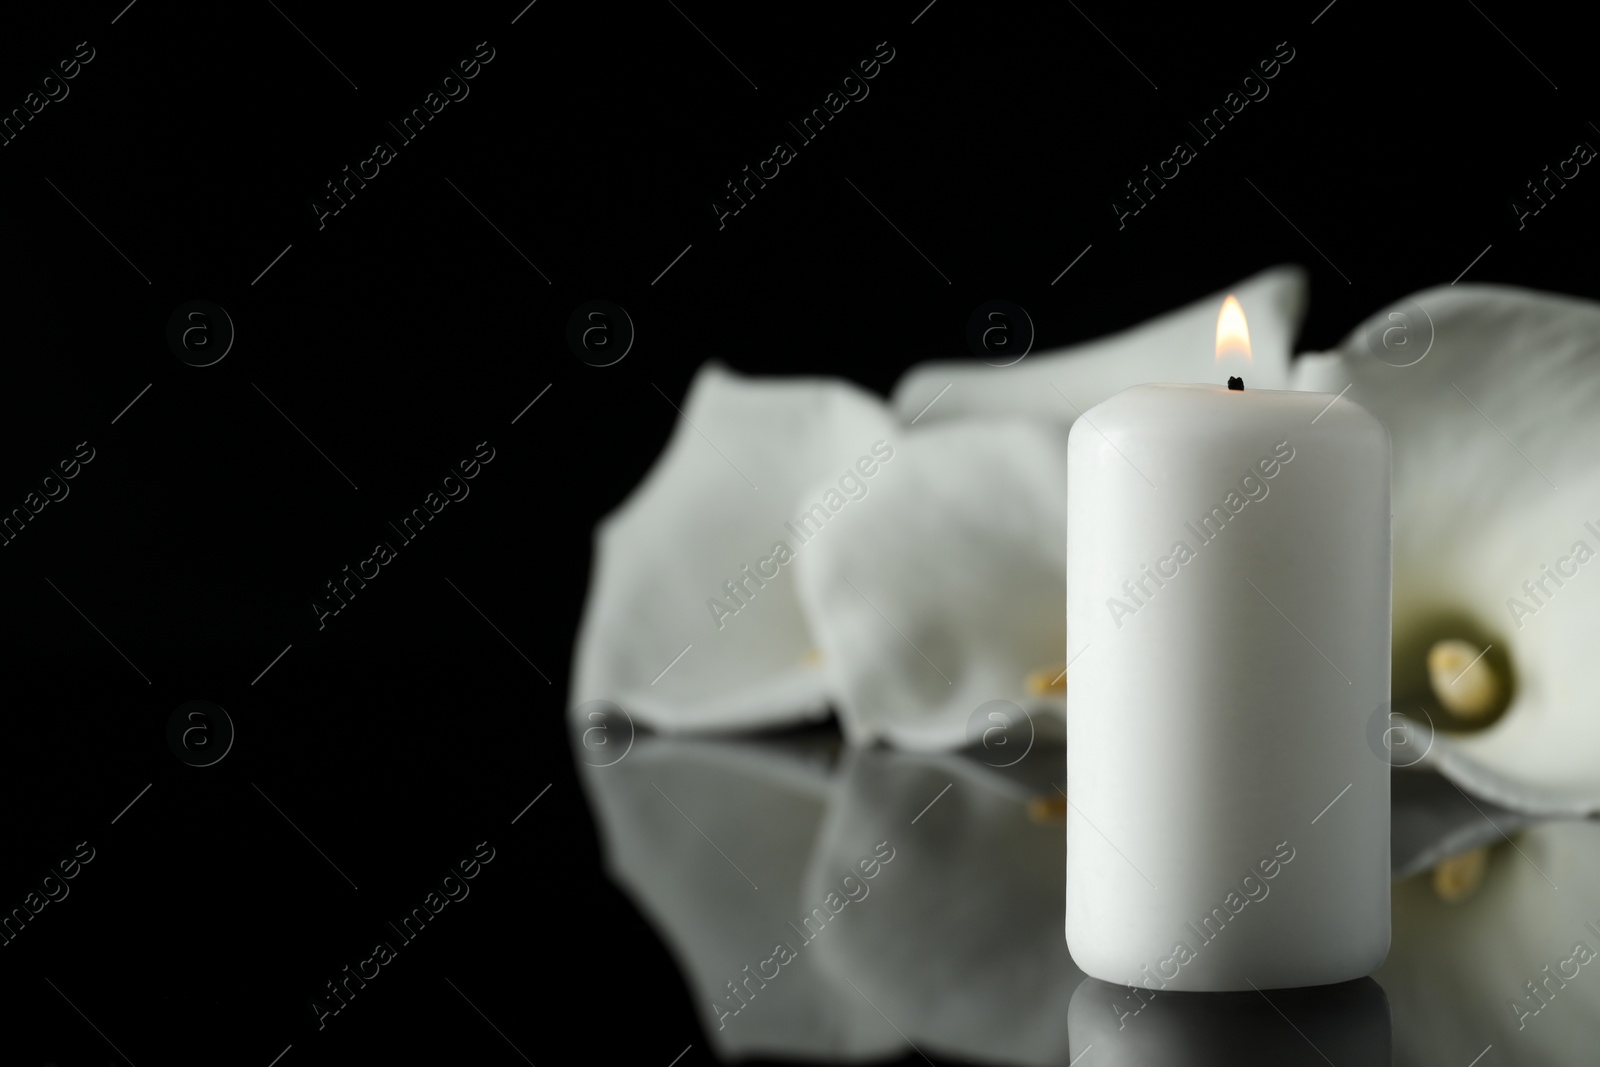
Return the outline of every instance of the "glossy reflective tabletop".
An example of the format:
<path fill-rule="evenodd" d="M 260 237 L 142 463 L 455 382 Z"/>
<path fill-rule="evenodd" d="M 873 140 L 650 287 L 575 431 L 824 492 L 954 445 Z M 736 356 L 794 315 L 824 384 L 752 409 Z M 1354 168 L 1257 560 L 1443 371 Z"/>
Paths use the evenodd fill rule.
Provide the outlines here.
<path fill-rule="evenodd" d="M 685 740 L 639 734 L 615 763 L 575 746 L 609 874 L 632 899 L 676 960 L 696 1020 L 718 1058 L 844 1062 L 892 1060 L 1013 1064 L 1480 1064 L 1593 1064 L 1600 1006 L 1600 967 L 1600 826 L 1592 821 L 1532 821 L 1465 794 L 1432 772 L 1393 770 L 1392 948 L 1385 965 L 1372 976 L 1334 986 L 1215 994 L 1151 993 L 1089 979 L 1075 966 L 1064 938 L 1064 749 L 1041 741 L 1011 767 L 990 766 L 981 753 L 925 754 L 845 747 L 830 729 L 758 738 Z M 1486 846 L 1482 880 L 1438 870 L 1440 862 Z"/>

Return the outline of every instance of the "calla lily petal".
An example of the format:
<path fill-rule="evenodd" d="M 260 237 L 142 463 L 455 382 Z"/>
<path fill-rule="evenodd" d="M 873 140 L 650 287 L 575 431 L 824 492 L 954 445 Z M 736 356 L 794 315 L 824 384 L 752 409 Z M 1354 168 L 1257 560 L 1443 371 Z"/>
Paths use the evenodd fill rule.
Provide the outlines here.
<path fill-rule="evenodd" d="M 830 673 L 842 727 L 853 745 L 883 739 L 907 749 L 949 749 L 969 743 L 968 721 L 981 706 L 995 699 L 1052 712 L 1030 723 L 1004 723 L 1019 756 L 1035 727 L 1061 733 L 1065 697 L 1030 694 L 1026 680 L 1031 668 L 1060 659 L 1065 645 L 1066 426 L 1037 421 L 969 419 L 907 429 L 895 437 L 894 456 L 878 473 L 867 496 L 852 504 L 803 548 L 795 567 L 802 603 Z"/>
<path fill-rule="evenodd" d="M 811 655 L 815 646 L 783 559 L 774 558 L 777 543 L 795 544 L 783 524 L 796 517 L 796 502 L 816 481 L 849 469 L 874 441 L 894 436 L 893 421 L 880 401 L 846 382 L 822 379 L 749 379 L 709 364 L 696 375 L 668 445 L 643 483 L 597 530 L 594 567 L 575 654 L 572 706 L 599 699 L 612 701 L 660 732 L 764 727 L 827 715 L 827 676 Z"/>
<path fill-rule="evenodd" d="M 1306 304 L 1306 274 L 1302 268 L 1286 266 L 1263 271 L 1230 288 L 1121 332 L 1083 344 L 1031 354 L 1012 366 L 985 366 L 974 360 L 930 362 L 913 367 L 896 385 L 890 403 L 900 418 L 920 424 L 969 416 L 1034 416 L 1068 421 L 1126 387 L 1149 382 L 1219 382 L 1219 376 L 1241 375 L 1251 388 L 1283 388 L 1288 377 L 1289 359 Z M 1251 362 L 1215 358 L 1217 318 L 1227 292 L 1237 296 L 1247 319 L 1253 354 Z"/>
<path fill-rule="evenodd" d="M 1593 416 L 1600 389 L 1600 307 L 1593 302 L 1496 286 L 1444 286 L 1423 292 L 1368 319 L 1334 353 L 1297 362 L 1294 385 L 1336 393 L 1341 389 L 1388 425 L 1393 445 L 1394 708 L 1422 724 L 1407 740 L 1439 771 L 1478 795 L 1527 813 L 1580 815 L 1600 812 L 1600 612 L 1600 422 Z M 1467 638 L 1510 671 L 1511 703 L 1495 722 L 1472 734 L 1426 729 L 1432 714 L 1414 698 L 1428 694 L 1427 653 L 1435 641 Z"/>

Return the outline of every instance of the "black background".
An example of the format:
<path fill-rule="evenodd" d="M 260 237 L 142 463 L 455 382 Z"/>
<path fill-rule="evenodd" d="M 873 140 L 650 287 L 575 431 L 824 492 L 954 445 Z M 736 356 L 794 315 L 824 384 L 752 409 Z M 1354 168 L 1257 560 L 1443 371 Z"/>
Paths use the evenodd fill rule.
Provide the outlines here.
<path fill-rule="evenodd" d="M 1520 231 L 1510 200 L 1582 139 L 1599 145 L 1589 38 L 1547 8 L 1499 3 L 1228 5 L 910 3 L 763 7 L 710 1 L 342 6 L 111 1 L 9 12 L 0 58 L 0 108 L 8 113 L 84 40 L 95 57 L 1 152 L 0 512 L 16 507 L 84 440 L 96 457 L 0 554 L 6 763 L 0 908 L 8 910 L 83 839 L 97 857 L 0 955 L 5 1062 L 269 1064 L 378 1061 L 517 1063 L 592 1056 L 687 1067 L 710 1056 L 675 968 L 648 926 L 598 871 L 594 825 L 577 786 L 562 714 L 594 523 L 634 488 L 672 429 L 689 376 L 708 358 L 751 373 L 843 375 L 883 392 L 914 361 L 963 356 L 967 315 L 992 297 L 1027 308 L 1044 349 L 1124 327 L 1282 261 L 1309 268 L 1312 297 L 1300 349 L 1326 349 L 1382 304 L 1471 270 L 1466 278 L 1597 296 L 1589 243 L 1600 199 L 1587 168 Z M 306 1002 L 481 840 L 497 852 L 463 900 L 320 1033 Z M 320 631 L 310 603 L 483 440 L 496 452 L 471 489 Z M 709 202 L 884 40 L 895 52 L 870 89 L 720 230 Z M 1110 201 L 1285 40 L 1295 56 L 1215 142 L 1120 230 Z M 495 55 L 455 102 L 320 229 L 310 204 L 484 40 Z M 226 760 L 202 770 L 179 763 L 164 739 L 171 710 L 196 697 L 224 705 L 239 733 Z M 616 366 L 586 366 L 564 342 L 568 314 L 593 297 L 626 307 L 638 339 Z M 191 298 L 225 306 L 238 336 L 220 364 L 189 367 L 166 344 L 168 316 Z"/>

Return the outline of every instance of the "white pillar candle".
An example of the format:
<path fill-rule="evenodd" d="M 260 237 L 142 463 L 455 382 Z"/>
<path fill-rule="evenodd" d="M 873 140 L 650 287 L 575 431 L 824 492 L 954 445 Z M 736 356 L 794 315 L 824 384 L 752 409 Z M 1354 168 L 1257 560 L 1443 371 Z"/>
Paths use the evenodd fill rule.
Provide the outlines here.
<path fill-rule="evenodd" d="M 1386 428 L 1358 405 L 1332 395 L 1199 385 L 1142 385 L 1125 390 L 1087 412 L 1071 429 L 1068 465 L 1068 776 L 1066 934 L 1074 962 L 1092 977 L 1122 984 L 1198 992 L 1335 983 L 1367 974 L 1381 964 L 1389 947 L 1389 764 L 1368 740 L 1374 715 L 1386 715 L 1390 680 L 1390 450 Z"/>

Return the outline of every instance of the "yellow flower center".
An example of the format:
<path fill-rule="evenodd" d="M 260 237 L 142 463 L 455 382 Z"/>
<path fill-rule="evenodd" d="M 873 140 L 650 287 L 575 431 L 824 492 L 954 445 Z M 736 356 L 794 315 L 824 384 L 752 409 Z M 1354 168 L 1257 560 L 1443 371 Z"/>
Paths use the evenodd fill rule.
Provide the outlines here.
<path fill-rule="evenodd" d="M 1427 668 L 1430 687 L 1439 704 L 1452 714 L 1469 721 L 1481 720 L 1499 708 L 1504 687 L 1486 655 L 1488 648 L 1480 649 L 1465 640 L 1448 639 L 1436 642 L 1427 653 Z"/>

